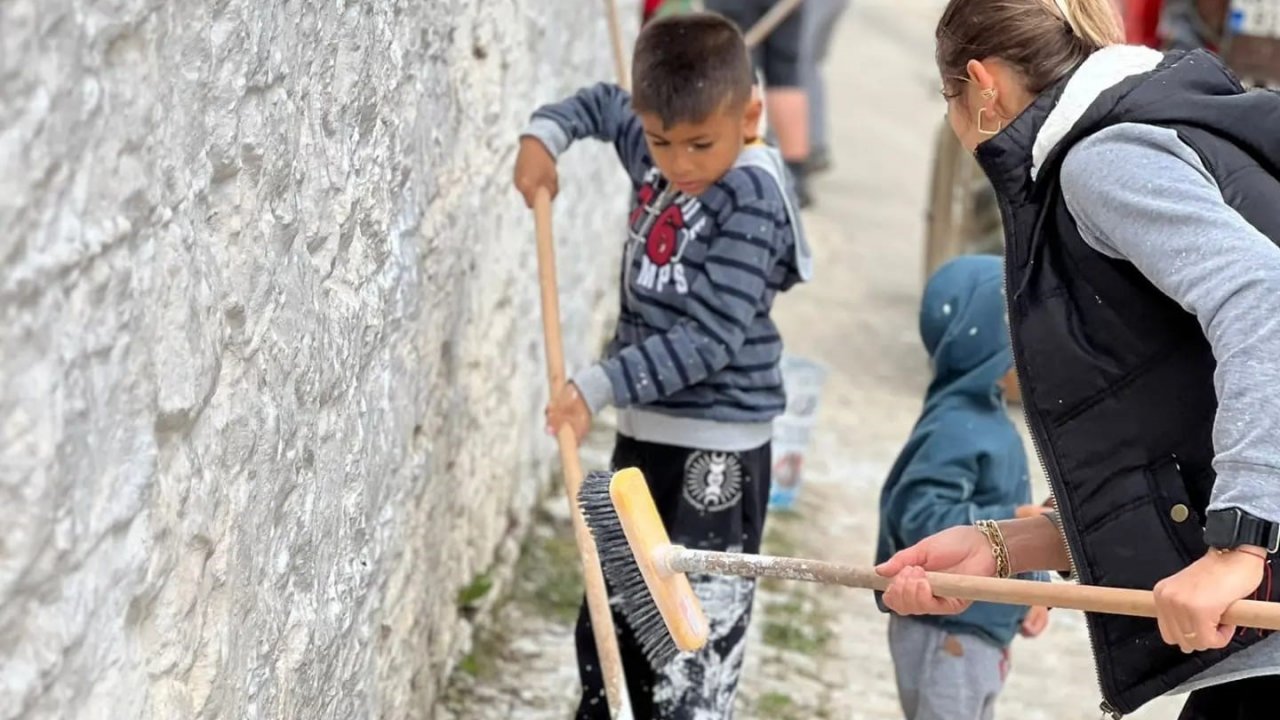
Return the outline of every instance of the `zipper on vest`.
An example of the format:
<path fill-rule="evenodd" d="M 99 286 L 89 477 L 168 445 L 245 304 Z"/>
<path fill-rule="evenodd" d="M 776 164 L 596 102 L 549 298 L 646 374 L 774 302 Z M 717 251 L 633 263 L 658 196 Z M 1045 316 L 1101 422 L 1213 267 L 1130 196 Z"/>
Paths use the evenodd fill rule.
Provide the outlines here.
<path fill-rule="evenodd" d="M 1049 469 L 1040 445 L 1040 425 L 1029 409 L 1024 398 L 1022 405 L 1024 419 L 1031 429 L 1032 446 L 1041 469 L 1049 483 L 1050 495 L 1062 521 L 1059 529 L 1062 535 L 1073 582 L 1080 583 L 1080 576 L 1071 544 L 1067 539 L 1066 520 L 1062 513 L 1061 506 L 1057 501 L 1057 481 Z M 1124 716 L 1105 699 L 1100 672 L 1097 663 L 1099 648 L 1091 626 L 1086 620 L 1086 629 L 1094 661 L 1095 681 L 1099 691 L 1099 696 L 1104 698 L 1100 706 L 1102 713 L 1102 720 L 1120 720 Z M 1011 304 L 1013 300 L 1013 290 L 1009 281 L 1008 265 L 1013 258 L 1007 233 L 1006 237 L 1005 260 L 1006 267 L 1004 275 L 1006 302 Z M 1012 211 L 1007 201 L 997 193 L 997 199 L 1004 228 L 1012 228 Z M 1020 360 L 1019 353 L 1015 352 L 1014 357 L 1020 385 L 1027 376 Z M 1011 345 L 1016 348 L 1014 325 L 1011 321 L 1008 326 Z"/>

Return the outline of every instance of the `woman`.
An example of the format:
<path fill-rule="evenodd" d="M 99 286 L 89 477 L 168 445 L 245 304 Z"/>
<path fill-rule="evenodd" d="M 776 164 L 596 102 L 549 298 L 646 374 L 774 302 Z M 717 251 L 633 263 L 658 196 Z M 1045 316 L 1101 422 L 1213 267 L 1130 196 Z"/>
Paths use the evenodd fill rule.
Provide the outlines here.
<path fill-rule="evenodd" d="M 1203 51 L 1167 56 L 1146 48 L 1123 46 L 1111 0 L 951 0 L 937 28 L 937 58 L 953 131 L 976 154 L 999 195 L 1006 229 L 1006 289 L 1010 324 L 1027 419 L 1055 495 L 1058 514 L 979 527 L 953 527 L 901 552 L 878 569 L 895 579 L 883 599 L 901 614 L 956 613 L 966 604 L 933 597 L 923 570 L 1006 576 L 1030 570 L 1071 570 L 1085 584 L 1156 589 L 1159 622 L 1114 616 L 1088 617 L 1105 710 L 1116 718 L 1161 694 L 1191 691 L 1182 718 L 1256 718 L 1280 716 L 1280 638 L 1219 625 L 1224 608 L 1241 597 L 1280 598 L 1280 579 L 1270 573 L 1280 543 L 1280 206 L 1280 94 L 1246 93 L 1215 58 Z"/>

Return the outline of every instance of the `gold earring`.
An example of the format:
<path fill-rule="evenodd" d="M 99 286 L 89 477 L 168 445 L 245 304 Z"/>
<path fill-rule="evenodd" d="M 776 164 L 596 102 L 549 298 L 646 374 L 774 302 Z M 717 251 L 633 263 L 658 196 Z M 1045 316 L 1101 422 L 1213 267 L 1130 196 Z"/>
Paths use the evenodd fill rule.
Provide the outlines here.
<path fill-rule="evenodd" d="M 986 108 L 980 108 L 977 119 L 977 128 L 978 132 L 984 135 L 992 136 L 1000 133 L 1003 127 L 1003 121 L 997 121 L 997 127 L 993 130 L 988 130 L 984 128 L 983 117 L 987 110 Z"/>
<path fill-rule="evenodd" d="M 991 100 L 995 99 L 997 92 L 994 88 L 986 88 L 981 91 L 981 97 L 987 100 Z"/>

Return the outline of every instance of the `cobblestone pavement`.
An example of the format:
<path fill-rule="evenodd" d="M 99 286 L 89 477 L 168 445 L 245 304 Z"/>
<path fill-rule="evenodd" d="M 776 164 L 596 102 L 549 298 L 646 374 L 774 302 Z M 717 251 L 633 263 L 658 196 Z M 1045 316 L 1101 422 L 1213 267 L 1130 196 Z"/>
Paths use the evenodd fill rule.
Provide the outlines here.
<path fill-rule="evenodd" d="M 869 564 L 874 551 L 879 484 L 916 417 L 927 378 L 927 364 L 917 336 L 916 317 L 922 270 L 923 210 L 934 136 L 944 113 L 932 60 L 932 29 L 942 4 L 934 0 L 856 0 L 839 27 L 828 66 L 835 168 L 814 183 L 818 202 L 806 221 L 818 260 L 816 281 L 782 298 L 776 314 L 791 352 L 823 362 L 830 370 L 797 510 L 771 516 L 765 551 Z M 760 592 L 739 702 L 739 718 L 875 720 L 900 718 L 886 638 L 886 623 L 868 592 L 767 583 Z M 497 629 L 457 678 L 441 718 L 464 720 L 567 720 L 577 687 L 571 640 L 571 609 L 546 598 L 559 594 L 570 606 L 576 595 L 535 573 L 517 578 L 515 598 L 500 611 Z M 1012 675 L 1000 699 L 997 717 L 1021 720 L 1081 720 L 1097 718 L 1099 698 L 1082 615 L 1054 610 L 1050 629 L 1040 639 L 1015 641 Z M 563 498 L 551 500 L 531 543 L 544 562 L 569 548 Z M 589 445 L 587 467 L 602 466 L 607 456 L 608 428 L 601 428 Z M 1142 719 L 1177 717 L 1178 701 L 1161 700 L 1131 717 Z"/>

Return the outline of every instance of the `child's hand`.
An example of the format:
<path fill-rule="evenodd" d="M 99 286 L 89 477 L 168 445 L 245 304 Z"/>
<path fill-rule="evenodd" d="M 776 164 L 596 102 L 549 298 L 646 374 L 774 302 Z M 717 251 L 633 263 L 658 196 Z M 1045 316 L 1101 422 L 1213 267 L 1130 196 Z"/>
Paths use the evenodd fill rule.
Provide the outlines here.
<path fill-rule="evenodd" d="M 537 190 L 546 187 L 553 200 L 558 192 L 558 173 L 555 159 L 540 141 L 532 137 L 523 137 L 520 142 L 520 149 L 516 160 L 513 179 L 515 187 L 523 196 L 528 207 L 532 208 Z"/>
<path fill-rule="evenodd" d="M 1045 505 L 1028 504 L 1017 507 L 1015 511 L 1015 518 L 1020 519 L 1033 518 L 1050 512 L 1055 508 Z"/>
<path fill-rule="evenodd" d="M 571 382 L 566 384 L 547 406 L 546 411 L 547 431 L 549 435 L 556 436 L 560 428 L 567 424 L 573 429 L 576 438 L 580 443 L 589 430 L 591 422 L 591 414 L 589 409 L 575 385 Z"/>
<path fill-rule="evenodd" d="M 1023 637 L 1032 638 L 1039 636 L 1047 627 L 1049 623 L 1049 608 L 1040 606 L 1035 606 L 1030 608 L 1022 623 L 1020 632 Z"/>

